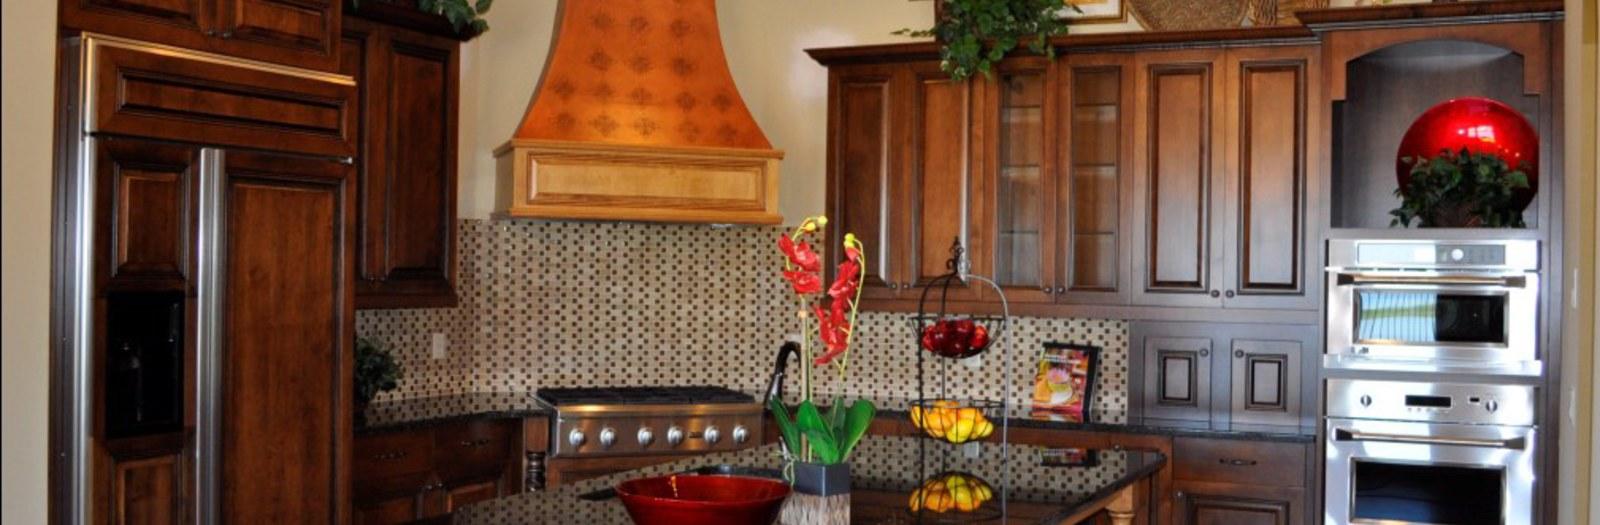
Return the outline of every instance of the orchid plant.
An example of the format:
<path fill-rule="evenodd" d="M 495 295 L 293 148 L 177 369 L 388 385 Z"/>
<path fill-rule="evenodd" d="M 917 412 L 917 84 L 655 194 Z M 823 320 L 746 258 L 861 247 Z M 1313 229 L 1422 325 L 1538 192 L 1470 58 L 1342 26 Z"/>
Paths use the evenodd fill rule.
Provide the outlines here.
<path fill-rule="evenodd" d="M 822 262 L 808 240 L 828 223 L 825 216 L 807 218 L 789 234 L 779 237 L 779 247 L 784 256 L 783 277 L 795 295 L 797 315 L 803 327 L 800 345 L 802 359 L 811 366 L 802 366 L 802 400 L 793 417 L 780 399 L 769 399 L 769 409 L 773 412 L 790 460 L 798 459 L 827 465 L 845 462 L 875 416 L 876 409 L 869 400 L 857 400 L 847 408 L 836 398 L 824 416 L 813 399 L 811 367 L 832 366 L 841 381 L 846 379 L 850 360 L 849 349 L 853 338 L 865 274 L 862 267 L 864 245 L 852 234 L 846 234 L 842 243 L 844 259 L 838 266 L 834 282 L 823 290 Z M 822 348 L 813 348 L 813 333 Z"/>

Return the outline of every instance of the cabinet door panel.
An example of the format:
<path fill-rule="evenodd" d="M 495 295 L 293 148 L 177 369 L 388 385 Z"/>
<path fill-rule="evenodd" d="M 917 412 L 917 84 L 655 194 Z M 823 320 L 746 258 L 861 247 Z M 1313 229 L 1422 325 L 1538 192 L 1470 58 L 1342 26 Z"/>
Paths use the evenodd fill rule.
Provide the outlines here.
<path fill-rule="evenodd" d="M 1131 75 L 1131 54 L 1069 56 L 1059 69 L 1058 140 L 1060 183 L 1055 194 L 1061 208 L 1057 216 L 1061 258 L 1060 300 L 1074 303 L 1119 304 L 1127 301 L 1126 277 L 1129 264 L 1129 221 L 1133 213 L 1124 213 L 1132 202 L 1132 111 L 1134 87 Z"/>
<path fill-rule="evenodd" d="M 220 0 L 218 8 L 217 32 L 221 38 L 213 40 L 213 47 L 220 52 L 237 56 L 290 64 L 314 69 L 333 70 L 337 68 L 339 55 L 335 49 L 340 31 L 339 26 L 340 2 L 329 0 Z"/>
<path fill-rule="evenodd" d="M 914 72 L 911 121 L 913 168 L 904 182 L 908 185 L 906 195 L 916 204 L 916 212 L 909 217 L 913 222 L 908 230 L 911 234 L 910 283 L 923 284 L 950 271 L 946 266 L 953 241 L 958 242 L 969 251 L 973 250 L 973 240 L 968 234 L 966 217 L 969 173 L 968 164 L 970 83 L 953 81 L 939 69 L 923 67 Z M 960 290 L 963 297 L 973 297 L 972 289 Z"/>
<path fill-rule="evenodd" d="M 226 255 L 223 264 L 223 324 L 219 400 L 222 417 L 220 432 L 220 519 L 225 522 L 336 522 L 349 513 L 347 472 L 351 414 L 350 405 L 353 330 L 351 295 L 350 167 L 334 162 L 236 152 L 227 153 L 222 193 Z"/>
<path fill-rule="evenodd" d="M 193 226 L 194 187 L 199 161 L 197 148 L 162 143 L 121 139 L 101 139 L 96 142 L 100 214 L 97 234 L 111 245 L 111 249 L 98 251 L 107 256 L 97 273 L 110 280 L 113 286 L 132 285 L 137 282 L 174 290 L 184 290 L 189 273 Z"/>
<path fill-rule="evenodd" d="M 1306 226 L 1308 151 L 1307 131 L 1313 115 L 1309 103 L 1312 87 L 1308 80 L 1315 49 L 1305 48 L 1231 50 L 1227 62 L 1230 105 L 1227 136 L 1234 144 L 1228 148 L 1228 237 L 1226 286 L 1229 306 L 1256 307 L 1315 307 L 1307 293 Z"/>
<path fill-rule="evenodd" d="M 151 457 L 114 461 L 111 495 L 112 503 L 110 521 L 115 524 L 175 524 L 184 523 L 185 500 L 184 461 L 180 452 Z"/>
<path fill-rule="evenodd" d="M 1232 385 L 1231 418 L 1233 423 L 1276 424 L 1300 424 L 1302 380 L 1301 355 L 1303 350 L 1300 341 L 1251 340 L 1237 339 L 1232 342 Z"/>
<path fill-rule="evenodd" d="M 445 503 L 445 511 L 451 513 L 463 506 L 496 498 L 499 494 L 499 485 L 498 480 L 488 480 L 479 482 L 457 486 L 448 490 Z"/>
<path fill-rule="evenodd" d="M 981 81 L 978 85 L 982 109 L 978 119 L 985 145 L 975 156 L 985 158 L 982 181 L 974 190 L 981 192 L 983 204 L 976 208 L 988 247 L 974 244 L 973 271 L 991 275 L 1005 291 L 1010 302 L 1052 302 L 1056 294 L 1056 203 L 1054 198 L 1056 182 L 1053 137 L 1053 101 L 1049 95 L 1050 77 L 1044 61 L 1027 61 L 1022 65 L 1003 68 L 993 81 Z"/>
<path fill-rule="evenodd" d="M 1298 521 L 1292 519 L 1289 502 L 1226 497 L 1201 494 L 1186 494 L 1182 510 L 1184 523 L 1194 525 L 1287 525 Z"/>
<path fill-rule="evenodd" d="M 346 71 L 360 79 L 363 121 L 360 167 L 360 198 L 358 307 L 369 308 L 454 306 L 456 154 L 458 42 L 356 19 L 347 20 L 342 45 Z"/>
<path fill-rule="evenodd" d="M 1144 370 L 1144 413 L 1148 417 L 1205 421 L 1209 419 L 1211 406 L 1211 378 L 1210 357 L 1212 341 L 1208 338 L 1164 337 L 1149 337 L 1144 340 L 1143 356 Z"/>
<path fill-rule="evenodd" d="M 399 497 L 360 506 L 355 511 L 354 522 L 358 525 L 395 525 L 412 522 L 420 518 L 418 500 L 417 495 Z"/>
<path fill-rule="evenodd" d="M 1187 52 L 1172 55 L 1154 53 L 1142 59 L 1138 97 L 1142 99 L 1138 124 L 1140 182 L 1138 211 L 1142 238 L 1142 257 L 1136 257 L 1142 283 L 1137 295 L 1141 303 L 1199 306 L 1219 304 L 1220 300 L 1209 295 L 1215 290 L 1213 257 L 1221 256 L 1212 227 L 1217 177 L 1222 162 L 1214 143 L 1221 121 L 1214 115 L 1221 92 L 1221 79 L 1215 68 L 1216 52 Z"/>
<path fill-rule="evenodd" d="M 897 243 L 901 241 L 892 229 L 893 213 L 904 213 L 905 200 L 892 198 L 898 187 L 891 174 L 895 161 L 891 145 L 891 121 L 895 94 L 890 71 L 880 68 L 840 69 L 833 74 L 830 109 L 830 172 L 829 197 L 831 212 L 828 237 L 830 260 L 837 261 L 844 257 L 836 246 L 845 233 L 854 233 L 866 247 L 866 286 L 862 293 L 865 298 L 893 298 L 899 277 L 895 265 L 899 259 Z"/>

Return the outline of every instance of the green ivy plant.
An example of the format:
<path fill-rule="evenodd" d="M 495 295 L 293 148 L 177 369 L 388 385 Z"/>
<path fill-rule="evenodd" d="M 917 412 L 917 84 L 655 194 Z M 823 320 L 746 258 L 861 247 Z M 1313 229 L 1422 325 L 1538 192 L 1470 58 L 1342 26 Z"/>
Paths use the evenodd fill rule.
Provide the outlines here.
<path fill-rule="evenodd" d="M 367 404 L 380 392 L 391 391 L 397 388 L 397 380 L 403 375 L 403 370 L 394 357 L 390 348 L 379 341 L 362 337 L 356 340 L 356 358 L 354 380 L 356 390 L 355 397 L 357 404 Z"/>
<path fill-rule="evenodd" d="M 1409 227 L 1415 221 L 1419 227 L 1467 227 L 1522 228 L 1526 226 L 1515 195 L 1517 190 L 1531 187 L 1526 173 L 1520 169 L 1512 169 L 1503 158 L 1491 153 L 1472 152 L 1464 148 L 1457 152 L 1443 150 L 1440 155 L 1432 158 L 1403 157 L 1401 162 L 1414 163 L 1408 183 L 1393 193 L 1402 199 L 1401 206 L 1389 212 L 1394 216 L 1390 226 Z"/>
<path fill-rule="evenodd" d="M 980 72 L 986 77 L 992 76 L 993 65 L 1003 59 L 1007 53 L 1023 45 L 1033 53 L 1054 57 L 1054 48 L 1049 43 L 1050 38 L 1067 32 L 1067 22 L 1061 18 L 1061 11 L 1068 8 L 1078 10 L 1076 6 L 1057 0 L 934 0 L 944 2 L 941 17 L 932 28 L 922 30 L 902 29 L 892 34 L 920 37 L 934 37 L 944 44 L 941 50 L 941 67 L 953 80 L 960 81 Z"/>
<path fill-rule="evenodd" d="M 457 33 L 465 33 L 480 34 L 487 31 L 489 27 L 482 15 L 487 13 L 492 4 L 493 0 L 351 0 L 352 5 L 359 6 L 361 1 L 374 1 L 397 4 L 406 1 L 414 1 L 418 10 L 426 13 L 444 16 L 453 26 Z"/>

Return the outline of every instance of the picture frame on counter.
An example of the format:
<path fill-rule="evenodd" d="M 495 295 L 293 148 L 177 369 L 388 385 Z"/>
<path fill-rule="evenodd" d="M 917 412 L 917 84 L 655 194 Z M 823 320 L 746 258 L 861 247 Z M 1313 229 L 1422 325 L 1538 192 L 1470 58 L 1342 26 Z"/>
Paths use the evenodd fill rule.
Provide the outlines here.
<path fill-rule="evenodd" d="M 1053 342 L 1046 342 L 1039 356 L 1032 395 L 1031 415 L 1035 417 L 1074 422 L 1090 422 L 1101 351 L 1100 347 L 1089 345 Z"/>

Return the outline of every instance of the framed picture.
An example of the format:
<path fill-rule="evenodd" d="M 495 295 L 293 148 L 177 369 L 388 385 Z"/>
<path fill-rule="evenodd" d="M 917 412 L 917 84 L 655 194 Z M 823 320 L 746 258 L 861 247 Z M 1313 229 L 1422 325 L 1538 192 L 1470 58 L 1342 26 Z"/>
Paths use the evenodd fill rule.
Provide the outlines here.
<path fill-rule="evenodd" d="M 1032 396 L 1030 413 L 1035 417 L 1074 422 L 1090 422 L 1093 397 L 1097 377 L 1098 359 L 1101 348 L 1087 345 L 1046 342 L 1040 356 Z"/>
<path fill-rule="evenodd" d="M 1121 22 L 1127 19 L 1123 0 L 1065 0 L 1064 4 L 1077 7 L 1076 11 L 1072 9 L 1063 9 L 1060 17 L 1074 23 L 1100 23 Z"/>

